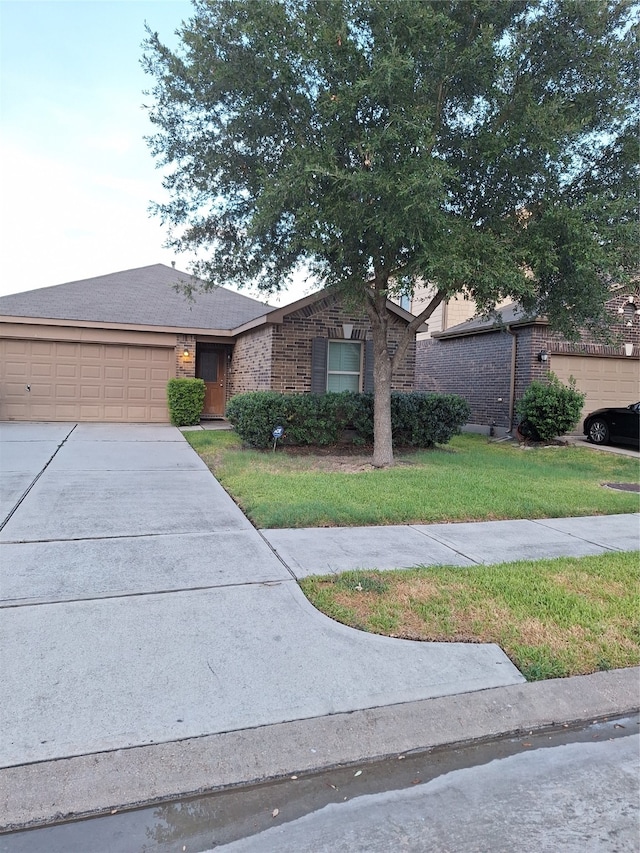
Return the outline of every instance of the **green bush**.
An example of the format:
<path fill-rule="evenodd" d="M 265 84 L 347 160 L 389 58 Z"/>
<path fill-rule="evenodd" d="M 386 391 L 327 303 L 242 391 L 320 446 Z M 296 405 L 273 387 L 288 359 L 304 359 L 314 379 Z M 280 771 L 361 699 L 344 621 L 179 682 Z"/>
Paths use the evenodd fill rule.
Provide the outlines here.
<path fill-rule="evenodd" d="M 167 387 L 167 397 L 171 423 L 176 426 L 195 425 L 199 423 L 205 399 L 205 384 L 202 379 L 188 378 L 174 378 L 169 380 Z"/>
<path fill-rule="evenodd" d="M 243 440 L 254 447 L 265 448 L 272 445 L 272 429 L 280 424 L 285 430 L 285 442 L 298 445 L 327 445 L 339 442 L 345 429 L 351 427 L 355 430 L 357 443 L 370 444 L 373 440 L 373 394 L 340 393 L 283 395 L 275 392 L 250 392 L 232 397 L 227 407 L 226 416 Z M 455 395 L 416 393 L 392 393 L 392 424 L 394 445 L 424 447 L 448 442 L 468 420 L 470 413 L 469 406 L 464 399 Z"/>
<path fill-rule="evenodd" d="M 461 427 L 467 422 L 470 416 L 469 404 L 459 395 L 422 392 L 391 392 L 392 441 L 394 446 L 432 447 L 436 444 L 444 444 L 461 431 Z M 357 402 L 357 409 L 353 423 L 360 440 L 370 444 L 373 440 L 374 428 L 373 420 L 374 402 L 374 394 L 359 394 Z"/>
<path fill-rule="evenodd" d="M 253 447 L 266 448 L 273 443 L 272 432 L 275 426 L 282 426 L 285 431 L 284 443 L 300 445 L 326 445 L 336 443 L 351 420 L 355 406 L 352 395 L 348 393 L 304 394 L 280 394 L 276 392 L 250 392 L 234 396 L 227 405 L 226 416 L 242 439 Z"/>
<path fill-rule="evenodd" d="M 575 379 L 571 376 L 568 386 L 564 385 L 553 372 L 549 372 L 547 381 L 536 380 L 531 383 L 515 408 L 521 418 L 521 429 L 524 435 L 528 433 L 533 438 L 537 435 L 543 442 L 566 433 L 575 427 L 579 420 L 586 395 L 576 389 Z"/>

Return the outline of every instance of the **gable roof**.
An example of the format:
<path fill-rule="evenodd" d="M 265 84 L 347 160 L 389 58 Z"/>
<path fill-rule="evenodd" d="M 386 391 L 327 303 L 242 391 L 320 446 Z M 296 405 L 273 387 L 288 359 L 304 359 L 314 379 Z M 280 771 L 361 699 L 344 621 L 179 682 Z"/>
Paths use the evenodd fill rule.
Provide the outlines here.
<path fill-rule="evenodd" d="M 222 287 L 205 292 L 195 291 L 191 300 L 175 287 L 185 283 L 200 286 L 202 282 L 190 275 L 162 264 L 153 265 L 0 297 L 0 314 L 5 316 L 163 327 L 232 330 L 273 310 L 271 306 Z"/>
<path fill-rule="evenodd" d="M 318 302 L 322 300 L 331 299 L 337 295 L 337 291 L 329 286 L 279 308 L 271 308 L 262 316 L 255 318 L 234 331 L 241 333 L 260 325 L 282 323 L 285 317 L 300 312 L 308 316 L 312 314 Z M 414 315 L 407 311 L 391 300 L 387 299 L 386 304 L 387 310 L 408 323 L 415 319 Z M 423 324 L 416 331 L 427 331 L 427 325 Z"/>

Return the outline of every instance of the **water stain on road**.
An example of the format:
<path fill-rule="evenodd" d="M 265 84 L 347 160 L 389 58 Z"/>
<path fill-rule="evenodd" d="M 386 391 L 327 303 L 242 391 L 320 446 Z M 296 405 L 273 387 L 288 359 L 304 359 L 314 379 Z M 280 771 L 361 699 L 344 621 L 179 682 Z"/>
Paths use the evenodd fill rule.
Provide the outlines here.
<path fill-rule="evenodd" d="M 252 836 L 269 828 L 315 812 L 332 803 L 341 803 L 365 795 L 412 788 L 454 771 L 478 766 L 527 751 L 578 743 L 592 743 L 637 734 L 640 724 L 638 717 L 608 720 L 577 729 L 548 730 L 459 747 L 438 749 L 391 757 L 372 763 L 339 767 L 316 774 L 302 774 L 260 784 L 230 789 L 199 797 L 186 798 L 149 807 L 7 834 L 0 836 L 0 852 L 5 853 L 152 853 L 197 853 Z"/>

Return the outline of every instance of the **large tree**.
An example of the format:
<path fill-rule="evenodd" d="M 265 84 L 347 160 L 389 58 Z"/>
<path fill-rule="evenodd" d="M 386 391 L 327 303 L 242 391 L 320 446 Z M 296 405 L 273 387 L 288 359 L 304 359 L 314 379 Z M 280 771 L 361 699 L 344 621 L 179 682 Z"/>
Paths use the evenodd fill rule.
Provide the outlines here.
<path fill-rule="evenodd" d="M 633 3 L 596 0 L 271 0 L 194 0 L 193 17 L 179 30 L 180 47 L 172 52 L 149 30 L 143 63 L 155 80 L 149 114 L 158 131 L 148 140 L 153 153 L 169 171 L 164 181 L 170 200 L 155 209 L 170 228 L 169 246 L 205 253 L 193 272 L 208 282 L 250 283 L 271 292 L 285 288 L 299 265 L 307 265 L 320 284 L 336 286 L 365 309 L 372 327 L 374 347 L 375 427 L 374 466 L 392 465 L 390 391 L 394 367 L 402 360 L 415 332 L 443 300 L 463 292 L 484 312 L 508 296 L 569 334 L 579 326 L 600 324 L 610 284 L 629 274 L 635 255 L 637 130 L 635 26 L 639 9 Z M 418 281 L 432 283 L 434 295 L 393 353 L 388 348 L 386 299 L 412 290 Z"/>

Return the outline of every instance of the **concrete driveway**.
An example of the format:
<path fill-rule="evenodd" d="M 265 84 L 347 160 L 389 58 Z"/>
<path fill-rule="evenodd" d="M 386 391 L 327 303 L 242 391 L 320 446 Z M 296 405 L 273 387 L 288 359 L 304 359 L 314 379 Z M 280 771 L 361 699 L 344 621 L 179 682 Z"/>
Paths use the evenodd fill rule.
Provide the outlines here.
<path fill-rule="evenodd" d="M 197 737 L 204 735 L 521 683 L 522 677 L 496 645 L 421 644 L 369 635 L 341 626 L 317 612 L 301 593 L 293 576 L 216 481 L 176 428 L 162 425 L 36 424 L 0 423 L 0 465 L 3 487 L 0 509 L 2 678 L 0 768 Z"/>

